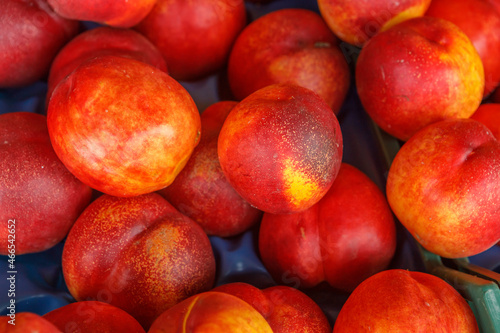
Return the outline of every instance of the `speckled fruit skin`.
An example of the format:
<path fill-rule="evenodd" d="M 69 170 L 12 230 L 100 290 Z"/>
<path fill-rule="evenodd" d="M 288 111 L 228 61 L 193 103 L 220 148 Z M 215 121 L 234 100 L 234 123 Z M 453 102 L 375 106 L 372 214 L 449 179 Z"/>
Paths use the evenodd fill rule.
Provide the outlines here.
<path fill-rule="evenodd" d="M 391 210 L 383 193 L 371 179 L 354 166 L 343 163 L 331 188 L 319 202 L 307 210 L 296 214 L 264 214 L 260 227 L 259 240 L 259 252 L 264 264 L 277 283 L 290 285 L 297 288 L 309 288 L 325 282 L 337 289 L 350 292 L 366 278 L 388 267 L 396 249 L 396 229 Z"/>
<path fill-rule="evenodd" d="M 500 103 L 489 103 L 485 104 L 481 104 L 478 108 L 470 118 L 477 120 L 486 125 L 495 137 L 496 139 L 500 141 Z"/>
<path fill-rule="evenodd" d="M 63 332 L 90 332 L 111 333 L 118 332 L 141 333 L 145 333 L 144 329 L 135 318 L 123 310 L 107 303 L 96 301 L 81 301 L 71 303 L 46 313 L 43 318 L 54 324 Z"/>
<path fill-rule="evenodd" d="M 327 318 L 318 304 L 313 301 L 310 297 L 297 289 L 286 286 L 273 286 L 261 290 L 247 283 L 235 282 L 215 287 L 212 291 L 222 292 L 237 296 L 251 305 L 267 320 L 274 333 L 304 332 L 327 333 L 331 333 L 331 328 Z"/>
<path fill-rule="evenodd" d="M 273 213 L 290 213 L 305 210 L 317 202 L 327 192 L 336 176 L 341 165 L 343 144 L 340 126 L 333 112 L 323 99 L 309 89 L 290 84 L 277 84 L 260 89 L 249 96 L 232 109 L 225 121 L 219 135 L 218 144 L 218 155 L 222 170 L 235 190 L 246 200 L 261 211 Z"/>
<path fill-rule="evenodd" d="M 58 52 L 51 65 L 48 77 L 47 102 L 50 97 L 56 85 L 84 61 L 96 56 L 110 54 L 131 58 L 144 62 L 156 67 L 161 70 L 167 72 L 167 66 L 163 57 L 159 51 L 149 40 L 139 33 L 131 29 L 123 29 L 106 26 L 102 26 L 89 30 L 85 31 L 75 37 L 70 41 Z"/>
<path fill-rule="evenodd" d="M 54 91 L 49 102 L 47 119 L 49 132 L 54 149 L 61 160 L 70 171 L 83 182 L 95 189 L 107 194 L 125 197 L 153 192 L 168 186 L 182 169 L 199 141 L 201 128 L 199 112 L 191 96 L 178 82 L 157 68 L 137 60 L 110 55 L 90 59 L 81 65 L 61 82 Z"/>
<path fill-rule="evenodd" d="M 92 194 L 92 189 L 81 182 L 70 173 L 57 157 L 51 145 L 47 128 L 46 117 L 39 114 L 24 112 L 14 112 L 0 115 L 0 167 L 2 171 L 0 175 L 0 219 L 6 223 L 1 233 L 0 244 L 0 254 L 8 255 L 8 249 L 12 249 L 16 255 L 43 251 L 54 246 L 64 238 L 79 215 L 90 202 Z M 10 220 L 15 220 L 13 227 L 15 231 L 13 242 L 9 244 L 9 230 L 6 222 Z"/>
<path fill-rule="evenodd" d="M 323 98 L 338 115 L 350 84 L 350 72 L 346 59 L 338 46 L 338 40 L 330 30 L 318 13 L 304 9 L 281 9 L 260 17 L 244 29 L 238 37 L 231 51 L 228 63 L 228 78 L 231 90 L 237 100 L 241 100 L 257 90 L 271 84 L 289 82 L 305 87 L 314 91 Z"/>
<path fill-rule="evenodd" d="M 233 101 L 220 101 L 208 107 L 201 115 L 202 133 L 200 142 L 194 150 L 190 159 L 171 185 L 157 192 L 163 196 L 175 207 L 181 212 L 200 224 L 207 234 L 222 237 L 234 236 L 247 230 L 260 221 L 263 212 L 253 207 L 236 192 L 227 180 L 221 168 L 218 157 L 217 150 L 218 135 L 225 119 L 230 111 L 237 103 Z"/>
<path fill-rule="evenodd" d="M 361 46 L 377 33 L 410 18 L 423 16 L 432 0 L 371 0 L 367 1 L 349 0 L 317 0 L 321 15 L 333 32 L 342 40 L 352 45 Z"/>
<path fill-rule="evenodd" d="M 392 269 L 380 272 L 361 283 L 351 294 L 341 309 L 334 326 L 333 333 L 372 332 L 379 333 L 392 332 L 396 333 L 411 332 L 452 332 L 475 333 L 479 332 L 477 323 L 471 308 L 463 297 L 448 283 L 436 276 L 427 273 L 397 269 Z"/>
<path fill-rule="evenodd" d="M 158 317 L 151 327 L 148 333 L 166 333 L 189 332 L 208 332 L 257 333 L 274 333 L 269 325 L 259 312 L 246 302 L 235 296 L 220 292 L 209 291 L 194 295 L 166 311 Z"/>
<path fill-rule="evenodd" d="M 2 9 L 0 13 L 0 30 L 2 34 L 0 41 L 0 88 L 20 87 L 28 85 L 42 79 L 48 74 L 50 65 L 60 48 L 76 34 L 80 26 L 79 22 L 68 20 L 59 16 L 51 9 L 46 0 L 4 0 L 2 4 Z"/>
<path fill-rule="evenodd" d="M 95 200 L 81 215 L 68 235 L 63 251 L 62 262 L 63 274 L 69 290 L 76 300 L 92 299 L 109 303 L 128 312 L 147 329 L 154 319 L 164 311 L 187 297 L 212 288 L 215 277 L 215 260 L 209 239 L 199 225 L 179 212 L 158 194 L 152 193 L 136 197 L 122 198 L 104 195 Z"/>
<path fill-rule="evenodd" d="M 500 83 L 500 59 L 490 50 L 500 50 L 500 11 L 496 10 L 492 0 L 433 0 L 425 15 L 430 16 L 443 18 L 457 25 L 470 39 L 481 58 L 483 64 L 485 75 L 485 84 L 483 97 L 487 97 Z"/>
<path fill-rule="evenodd" d="M 17 333 L 62 333 L 57 327 L 47 320 L 41 316 L 37 314 L 29 312 L 17 312 L 13 318 L 5 315 L 0 317 L 0 332 Z M 9 321 L 10 321 L 16 324 L 12 325 Z"/>
<path fill-rule="evenodd" d="M 82 21 L 90 21 L 121 28 L 130 28 L 134 26 L 144 19 L 154 6 L 157 0 L 87 0 L 84 2 L 77 0 L 47 0 L 56 13 L 66 18 Z"/>
<path fill-rule="evenodd" d="M 386 188 L 386 192 L 389 203 L 396 216 L 422 246 L 433 253 L 449 258 L 467 257 L 483 252 L 500 240 L 500 143 L 481 122 L 471 119 L 449 119 L 429 125 L 417 133 L 403 145 L 396 155 L 389 170 Z"/>
<path fill-rule="evenodd" d="M 420 129 L 431 123 L 448 118 L 469 118 L 481 103 L 484 89 L 484 72 L 481 59 L 468 37 L 453 23 L 435 17 L 418 17 L 403 22 L 376 35 L 365 44 L 359 55 L 356 66 L 356 84 L 359 97 L 366 111 L 371 117 L 384 131 L 401 140 L 406 141 Z"/>
<path fill-rule="evenodd" d="M 169 68 L 169 72 L 175 79 L 186 81 L 199 79 L 222 69 L 225 65 L 235 39 L 247 23 L 245 4 L 243 0 L 158 0 L 155 6 L 149 15 L 134 28 L 139 31 L 152 41 L 164 55 Z"/>

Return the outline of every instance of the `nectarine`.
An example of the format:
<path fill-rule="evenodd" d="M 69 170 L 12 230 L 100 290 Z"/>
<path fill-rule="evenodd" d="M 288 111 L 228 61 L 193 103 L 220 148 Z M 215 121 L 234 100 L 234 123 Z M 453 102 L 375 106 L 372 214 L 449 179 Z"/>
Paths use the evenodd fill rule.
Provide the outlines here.
<path fill-rule="evenodd" d="M 305 210 L 317 202 L 328 191 L 340 168 L 343 147 L 340 126 L 332 110 L 321 97 L 309 89 L 291 84 L 276 84 L 257 90 L 233 108 L 226 119 L 220 132 L 218 142 L 218 155 L 222 170 L 235 190 L 246 200 L 260 210 L 272 213 L 289 213 Z"/>
<path fill-rule="evenodd" d="M 337 115 L 346 96 L 350 81 L 350 71 L 346 60 L 338 45 L 338 41 L 323 20 L 320 15 L 310 10 L 302 9 L 284 9 L 274 11 L 255 20 L 243 30 L 236 40 L 229 57 L 228 66 L 228 80 L 232 91 L 236 99 L 241 100 L 257 90 L 271 84 L 289 82 L 312 90 L 322 97 Z"/>
<path fill-rule="evenodd" d="M 479 332 L 477 323 L 471 308 L 463 297 L 448 283 L 436 276 L 426 273 L 396 269 L 391 269 L 380 272 L 362 282 L 351 294 L 341 309 L 334 326 L 334 333 L 370 332 L 381 333 L 436 332 L 436 331 L 453 333 L 460 332 L 475 333 Z"/>
<path fill-rule="evenodd" d="M 379 32 L 405 20 L 424 15 L 424 14 L 432 0 L 372 0 L 368 1 L 346 0 L 317 0 L 320 12 L 332 31 L 342 40 L 352 45 L 361 46 Z"/>
<path fill-rule="evenodd" d="M 199 140 L 201 128 L 199 112 L 190 94 L 175 80 L 162 70 L 138 60 L 111 55 L 104 55 L 90 59 L 82 64 L 58 84 L 49 101 L 47 119 L 49 132 L 54 150 L 67 168 L 84 183 L 97 190 L 115 196 L 133 196 L 153 192 L 168 186 L 183 168 Z"/>
<path fill-rule="evenodd" d="M 20 312 L 16 314 L 15 313 L 13 319 L 9 316 L 0 316 L 0 332 L 19 333 L 61 333 L 61 330 L 49 321 L 41 316 L 37 314 L 30 312 Z"/>
<path fill-rule="evenodd" d="M 225 293 L 212 291 L 208 291 L 190 297 L 164 312 L 155 320 L 148 333 L 203 332 L 265 333 L 274 333 L 269 325 L 259 312 L 246 302 L 238 297 Z"/>
<path fill-rule="evenodd" d="M 485 83 L 483 97 L 486 98 L 500 83 L 500 59 L 493 50 L 500 50 L 500 11 L 497 10 L 491 0 L 433 0 L 430 5 L 425 15 L 442 18 L 447 20 L 457 25 L 470 39 L 481 58 L 483 64 L 485 76 Z"/>
<path fill-rule="evenodd" d="M 176 178 L 172 184 L 158 192 L 180 211 L 201 225 L 207 234 L 222 237 L 234 236 L 247 230 L 261 220 L 262 212 L 252 206 L 238 194 L 230 184 L 222 171 L 218 157 L 217 148 L 218 134 L 229 112 L 238 103 L 233 101 L 220 101 L 210 106 L 202 112 L 201 117 L 202 135 L 199 143 L 186 165 Z"/>
<path fill-rule="evenodd" d="M 0 13 L 0 29 L 1 33 L 0 44 L 0 88 L 21 87 L 34 83 L 38 80 L 43 80 L 48 73 L 51 63 L 59 50 L 77 33 L 80 26 L 79 22 L 61 17 L 48 5 L 47 0 L 4 0 L 2 4 L 2 9 Z"/>
<path fill-rule="evenodd" d="M 81 301 L 71 303 L 53 310 L 45 314 L 43 318 L 47 320 L 56 326 L 63 332 L 91 332 L 110 333 L 117 332 L 140 333 L 145 333 L 144 329 L 135 318 L 123 310 L 107 303 L 96 301 Z"/>
<path fill-rule="evenodd" d="M 368 277 L 386 268 L 389 264 L 396 250 L 396 229 L 391 210 L 383 193 L 370 178 L 353 166 L 343 163 L 337 176 L 328 192 L 320 201 L 305 211 L 292 214 L 274 214 L 264 213 L 259 232 L 259 252 L 264 265 L 277 283 L 290 285 L 297 288 L 309 288 L 325 282 L 338 289 L 350 292 L 361 282 Z"/>
<path fill-rule="evenodd" d="M 129 28 L 137 24 L 146 17 L 147 14 L 151 11 L 157 0 L 87 0 L 83 2 L 78 0 L 46 0 L 57 13 L 61 16 L 69 19 L 83 21 L 90 21 L 115 27 L 125 28 Z"/>
<path fill-rule="evenodd" d="M 356 64 L 356 85 L 359 97 L 365 110 L 384 131 L 401 140 L 406 141 L 421 128 L 431 123 L 448 118 L 469 118 L 482 102 L 484 87 L 484 72 L 481 59 L 467 35 L 454 24 L 443 19 L 426 16 L 407 20 L 375 35 L 362 48 Z"/>
<path fill-rule="evenodd" d="M 261 290 L 247 283 L 235 282 L 215 287 L 212 291 L 227 293 L 238 297 L 250 304 L 267 320 L 274 333 L 304 332 L 325 333 L 331 333 L 331 328 L 327 318 L 317 303 L 304 293 L 295 288 L 280 285 L 268 287 Z"/>
<path fill-rule="evenodd" d="M 157 193 L 127 198 L 122 198 L 105 195 L 101 196 L 88 206 L 75 223 L 68 236 L 63 249 L 62 266 L 65 281 L 69 291 L 77 301 L 90 299 L 105 302 L 125 310 L 135 318 L 147 329 L 154 319 L 167 309 L 190 296 L 212 288 L 215 277 L 215 258 L 209 239 L 200 226 L 179 212 Z"/>
<path fill-rule="evenodd" d="M 51 144 L 47 127 L 47 118 L 43 115 L 27 112 L 13 112 L 0 115 L 0 184 L 0 219 L 6 223 L 0 234 L 0 254 L 6 255 L 10 254 L 18 255 L 43 251 L 52 247 L 63 240 L 78 217 L 91 201 L 92 189 L 73 176 L 58 158 Z"/>
<path fill-rule="evenodd" d="M 421 245 L 429 251 L 444 257 L 451 258 L 466 257 L 481 253 L 491 247 L 500 240 L 500 143 L 483 123 L 473 119 L 447 119 L 424 127 L 405 143 L 397 153 L 389 170 L 386 187 L 386 192 L 389 203 L 395 215 Z"/>
<path fill-rule="evenodd" d="M 488 129 L 492 132 L 496 139 L 500 141 L 500 103 L 489 103 L 485 104 L 481 104 L 478 108 L 470 118 L 477 120 L 481 122 L 488 127 Z"/>
<path fill-rule="evenodd" d="M 119 56 L 127 57 L 142 61 L 158 68 L 166 72 L 167 68 L 164 58 L 157 48 L 144 36 L 132 29 L 124 29 L 102 26 L 82 32 L 67 43 L 56 55 L 51 65 L 47 82 L 48 86 L 47 91 L 47 100 L 49 100 L 53 90 L 57 84 L 83 62 L 91 58 L 99 55 L 112 54 Z"/>
<path fill-rule="evenodd" d="M 165 57 L 170 73 L 176 80 L 189 81 L 200 79 L 224 68 L 234 41 L 247 22 L 245 5 L 243 0 L 157 0 L 155 6 L 145 19 L 140 22 L 135 28 L 143 34 L 155 44 Z"/>

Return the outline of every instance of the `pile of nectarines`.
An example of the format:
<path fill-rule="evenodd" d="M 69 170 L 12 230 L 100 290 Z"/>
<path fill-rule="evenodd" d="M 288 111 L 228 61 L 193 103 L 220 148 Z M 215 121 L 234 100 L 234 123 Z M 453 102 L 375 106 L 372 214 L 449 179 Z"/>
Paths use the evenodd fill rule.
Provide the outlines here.
<path fill-rule="evenodd" d="M 435 275 L 394 264 L 404 232 L 421 247 L 444 258 L 462 258 L 484 253 L 500 241 L 500 56 L 500 0 L 319 0 L 315 1 L 257 0 L 5 0 L 0 11 L 0 97 L 8 99 L 11 94 L 41 83 L 44 90 L 40 113 L 0 109 L 0 253 L 7 266 L 0 274 L 7 274 L 8 288 L 0 291 L 0 332 L 478 332 L 479 325 L 466 299 L 454 287 Z M 60 272 L 70 299 L 67 305 L 44 311 L 27 311 L 16 305 L 16 258 L 48 250 L 61 245 Z M 359 117 L 392 138 L 399 149 L 384 171 L 377 168 L 377 179 L 346 157 L 352 147 L 367 143 L 356 136 L 374 137 L 373 133 L 359 133 L 344 123 L 354 99 Z M 235 241 L 248 232 L 255 236 L 252 248 L 272 284 L 254 283 L 235 274 L 231 282 L 221 283 L 220 258 L 211 240 Z M 326 289 L 342 296 L 341 301 L 312 296 Z M 327 303 L 343 303 L 336 313 L 326 311 Z M 244 274 L 244 257 L 234 270 Z"/>

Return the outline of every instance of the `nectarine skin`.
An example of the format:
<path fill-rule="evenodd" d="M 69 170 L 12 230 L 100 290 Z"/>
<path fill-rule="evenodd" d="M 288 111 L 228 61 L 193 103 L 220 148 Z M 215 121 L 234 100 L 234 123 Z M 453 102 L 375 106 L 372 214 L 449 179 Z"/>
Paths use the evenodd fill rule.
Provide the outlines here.
<path fill-rule="evenodd" d="M 467 257 L 483 252 L 499 241 L 500 237 L 500 144 L 485 125 L 473 119 L 448 119 L 427 126 L 418 132 L 402 146 L 396 155 L 389 170 L 386 187 L 386 192 L 389 203 L 396 216 L 422 246 L 433 253 L 449 258 Z"/>
<path fill-rule="evenodd" d="M 401 0 L 397 1 L 389 0 L 372 0 L 368 1 L 348 0 L 317 0 L 318 5 L 322 16 L 332 31 L 342 40 L 352 45 L 361 46 L 379 32 L 405 20 L 424 15 L 432 0 Z"/>
<path fill-rule="evenodd" d="M 48 86 L 47 91 L 48 101 L 56 85 L 84 61 L 99 55 L 110 54 L 132 58 L 149 64 L 167 72 L 167 67 L 164 58 L 157 48 L 144 36 L 132 29 L 123 29 L 106 26 L 102 26 L 83 32 L 76 36 L 63 47 L 55 57 L 51 65 L 47 82 Z"/>
<path fill-rule="evenodd" d="M 212 288 L 215 277 L 215 258 L 208 238 L 200 226 L 179 212 L 158 194 L 152 193 L 129 198 L 121 198 L 104 195 L 95 200 L 82 214 L 68 235 L 63 251 L 62 264 L 64 277 L 69 290 L 76 300 L 92 299 L 109 303 L 127 311 L 147 329 L 155 318 L 168 308 L 192 295 Z"/>
<path fill-rule="evenodd" d="M 453 23 L 437 18 L 425 16 L 407 20 L 376 35 L 365 44 L 360 53 L 356 65 L 356 87 L 363 106 L 372 119 L 385 131 L 398 139 L 406 141 L 417 131 L 426 125 L 447 118 L 469 118 L 482 102 L 484 87 L 484 73 L 482 61 L 469 38 Z"/>
<path fill-rule="evenodd" d="M 235 296 L 222 292 L 208 291 L 190 297 L 164 312 L 155 320 L 148 333 L 208 332 L 213 333 L 225 332 L 244 333 L 273 333 L 273 331 L 267 322 L 258 311 L 246 302 Z"/>
<path fill-rule="evenodd" d="M 52 144 L 57 155 L 69 170 L 84 183 L 95 189 L 107 194 L 125 197 L 153 192 L 168 186 L 182 169 L 199 141 L 201 128 L 199 112 L 191 96 L 181 85 L 167 74 L 153 66 L 137 60 L 110 55 L 93 58 L 85 62 L 59 83 L 51 96 L 48 107 L 47 121 Z"/>
<path fill-rule="evenodd" d="M 47 127 L 47 118 L 43 115 L 26 112 L 13 112 L 0 115 L 0 167 L 2 171 L 0 175 L 0 218 L 5 222 L 5 226 L 2 230 L 0 240 L 0 254 L 7 255 L 8 249 L 12 249 L 16 255 L 39 252 L 49 249 L 64 239 L 73 224 L 81 213 L 90 202 L 93 190 L 71 174 L 57 156 L 51 144 Z M 6 225 L 8 220 L 13 220 L 12 226 L 15 230 L 13 243 L 8 243 L 9 230 Z"/>
<path fill-rule="evenodd" d="M 19 87 L 27 86 L 45 78 L 49 71 L 51 63 L 59 50 L 77 33 L 80 26 L 79 22 L 66 19 L 55 13 L 51 7 L 47 4 L 47 0 L 7 0 L 2 2 L 2 9 L 0 13 L 0 30 L 2 34 L 0 41 L 0 88 Z"/>
<path fill-rule="evenodd" d="M 327 318 L 318 304 L 305 294 L 297 289 L 291 287 L 278 285 L 269 287 L 261 290 L 247 283 L 236 282 L 215 287 L 212 291 L 224 292 L 238 297 L 250 304 L 267 320 L 274 333 L 304 332 L 325 333 L 331 333 L 331 328 Z"/>
<path fill-rule="evenodd" d="M 57 13 L 63 17 L 74 20 L 85 21 L 90 21 L 115 27 L 124 28 L 129 28 L 134 26 L 144 19 L 154 6 L 157 0 L 111 0 L 107 1 L 97 0 L 87 0 L 84 2 L 77 0 L 46 0 Z"/>
<path fill-rule="evenodd" d="M 380 333 L 434 332 L 465 333 L 475 333 L 479 332 L 477 323 L 473 313 L 467 302 L 453 287 L 443 280 L 433 275 L 425 273 L 398 269 L 393 269 L 380 272 L 364 281 L 352 292 L 340 311 L 334 326 L 333 333 L 371 332 Z"/>
<path fill-rule="evenodd" d="M 210 290 L 230 294 L 239 298 L 245 301 L 257 310 L 266 320 L 270 316 L 274 309 L 270 299 L 267 296 L 262 290 L 248 283 L 240 282 L 233 282 L 221 285 L 220 285 Z"/>
<path fill-rule="evenodd" d="M 216 72 L 224 67 L 235 39 L 247 23 L 245 5 L 243 0 L 157 0 L 155 6 L 145 19 L 140 22 L 135 28 L 153 42 L 163 54 L 168 65 L 170 75 L 177 80 L 188 81 L 200 79 Z"/>
<path fill-rule="evenodd" d="M 260 89 L 246 98 L 231 110 L 220 132 L 218 142 L 218 153 L 221 166 L 224 173 L 233 187 L 243 198 L 262 211 L 274 213 L 289 213 L 305 210 L 317 202 L 328 191 L 340 168 L 343 147 L 340 126 L 333 112 L 323 99 L 309 89 L 290 84 L 277 84 Z"/>
<path fill-rule="evenodd" d="M 230 184 L 222 171 L 218 157 L 217 150 L 218 135 L 225 119 L 230 111 L 237 103 L 233 101 L 221 101 L 210 106 L 201 113 L 202 134 L 200 141 L 186 165 L 176 178 L 172 184 L 158 192 L 180 211 L 201 225 L 207 234 L 222 237 L 234 236 L 247 230 L 261 220 L 262 212 L 252 206 L 238 194 Z"/>
<path fill-rule="evenodd" d="M 14 320 L 9 316 L 0 316 L 0 332 L 19 333 L 61 333 L 61 330 L 49 321 L 41 316 L 37 314 L 30 312 L 19 312 L 15 314 Z"/>
<path fill-rule="evenodd" d="M 477 120 L 486 125 L 491 132 L 492 132 L 496 139 L 500 141 L 500 103 L 487 103 L 479 106 L 475 113 L 469 118 Z"/>
<path fill-rule="evenodd" d="M 342 163 L 340 170 L 330 189 L 319 202 L 305 211 L 293 214 L 264 214 L 259 230 L 259 252 L 264 264 L 277 283 L 290 285 L 299 288 L 309 288 L 325 282 L 338 289 L 350 292 L 361 282 L 368 277 L 386 268 L 389 264 L 396 250 L 396 229 L 391 210 L 384 195 L 374 182 L 358 169 L 346 163 Z"/>
<path fill-rule="evenodd" d="M 445 19 L 457 25 L 470 39 L 481 58 L 484 67 L 485 77 L 484 98 L 488 97 L 491 93 L 500 83 L 500 60 L 493 50 L 500 50 L 500 12 L 495 7 L 491 0 L 433 0 L 430 5 L 425 15 L 437 17 Z"/>
<path fill-rule="evenodd" d="M 350 71 L 346 60 L 338 45 L 338 40 L 329 29 L 319 14 L 305 9 L 282 9 L 267 14 L 254 21 L 241 32 L 232 48 L 228 62 L 228 78 L 231 90 L 237 100 L 241 100 L 257 90 L 272 84 L 288 82 L 305 87 L 314 91 L 323 98 L 337 115 L 345 98 L 350 84 Z"/>
<path fill-rule="evenodd" d="M 53 310 L 42 316 L 47 320 L 56 326 L 63 332 L 91 332 L 110 333 L 117 332 L 140 333 L 145 333 L 144 329 L 135 318 L 123 310 L 107 303 L 96 301 L 81 301 L 71 303 Z"/>

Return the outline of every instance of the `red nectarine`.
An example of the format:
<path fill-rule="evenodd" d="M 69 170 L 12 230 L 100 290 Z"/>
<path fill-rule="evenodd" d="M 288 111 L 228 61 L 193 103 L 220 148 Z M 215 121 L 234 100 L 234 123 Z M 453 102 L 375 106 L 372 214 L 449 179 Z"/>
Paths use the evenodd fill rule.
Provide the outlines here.
<path fill-rule="evenodd" d="M 386 187 L 386 192 L 389 203 L 395 215 L 421 245 L 429 251 L 444 257 L 451 258 L 466 257 L 481 253 L 491 247 L 500 240 L 500 143 L 485 125 L 474 119 L 448 119 L 424 127 L 405 143 L 397 153 L 389 170 Z"/>
<path fill-rule="evenodd" d="M 13 319 L 9 316 L 0 316 L 0 332 L 11 333 L 61 333 L 61 330 L 49 321 L 41 316 L 37 314 L 30 312 L 21 312 L 14 314 Z"/>
<path fill-rule="evenodd" d="M 396 250 L 396 229 L 391 210 L 384 195 L 374 182 L 358 169 L 344 162 L 333 184 L 324 197 L 316 204 L 305 211 L 293 214 L 264 214 L 260 227 L 259 238 L 259 252 L 265 266 L 277 283 L 290 285 L 299 288 L 313 287 L 325 281 L 335 288 L 350 292 L 366 278 L 386 268 L 389 264 Z"/>
<path fill-rule="evenodd" d="M 75 20 L 84 21 L 90 21 L 111 26 L 125 28 L 129 28 L 137 24 L 146 17 L 147 14 L 151 11 L 157 0 L 87 0 L 83 2 L 78 0 L 47 0 L 57 13 L 63 17 Z"/>
<path fill-rule="evenodd" d="M 356 87 L 363 106 L 369 115 L 383 130 L 401 140 L 406 141 L 421 128 L 431 123 L 448 118 L 467 118 L 471 116 L 482 101 L 484 88 L 484 72 L 481 59 L 467 35 L 451 22 L 434 17 L 424 16 L 405 21 L 377 34 L 366 43 L 359 54 L 356 66 Z"/>
<path fill-rule="evenodd" d="M 460 332 L 475 333 L 479 332 L 477 323 L 471 308 L 463 297 L 448 283 L 436 276 L 426 273 L 396 269 L 391 269 L 380 272 L 362 282 L 351 294 L 341 309 L 334 326 L 334 333 L 370 332 L 381 333 L 436 332 L 436 331 L 453 333 Z"/>
<path fill-rule="evenodd" d="M 135 27 L 155 44 L 165 57 L 171 76 L 178 80 L 196 80 L 211 74 L 224 67 L 235 39 L 246 24 L 246 13 L 244 0 L 157 0 L 155 6 L 149 15 Z"/>
<path fill-rule="evenodd" d="M 233 236 L 242 233 L 260 221 L 263 212 L 253 207 L 236 192 L 230 184 L 222 171 L 218 157 L 217 150 L 218 135 L 225 119 L 230 111 L 237 103 L 232 101 L 221 101 L 210 106 L 201 113 L 201 121 L 202 133 L 200 141 L 186 165 L 176 178 L 172 184 L 158 192 L 180 211 L 201 225 L 207 234 L 223 237 Z"/>
<path fill-rule="evenodd" d="M 46 117 L 42 115 L 28 112 L 13 112 L 0 115 L 0 189 L 0 219 L 5 222 L 5 227 L 1 229 L 0 246 L 0 254 L 6 255 L 10 253 L 16 255 L 43 251 L 52 247 L 61 241 L 65 237 L 80 214 L 90 202 L 93 190 L 73 176 L 59 159 L 55 153 L 50 141 Z M 7 221 L 11 221 L 8 228 Z"/>
<path fill-rule="evenodd" d="M 218 144 L 218 153 L 221 166 L 224 173 L 233 187 L 243 198 L 262 211 L 273 213 L 288 213 L 302 211 L 316 203 L 329 189 L 339 170 L 342 157 L 342 136 L 339 123 L 333 112 L 323 99 L 309 89 L 291 84 L 277 84 L 265 87 L 253 93 L 233 108 L 226 119 L 219 135 Z"/>
<path fill-rule="evenodd" d="M 261 290 L 247 283 L 234 282 L 216 287 L 212 291 L 224 292 L 238 297 L 250 304 L 267 320 L 274 333 L 304 332 L 325 333 L 331 333 L 331 328 L 327 318 L 318 304 L 313 301 L 310 297 L 297 289 L 285 286 L 272 286 Z"/>
<path fill-rule="evenodd" d="M 368 1 L 346 0 L 317 0 L 321 15 L 327 23 L 332 31 L 342 40 L 352 45 L 361 46 L 379 32 L 405 20 L 423 15 L 431 2 L 431 0 L 372 0 Z"/>
<path fill-rule="evenodd" d="M 235 296 L 226 293 L 209 291 L 194 295 L 164 312 L 155 320 L 148 333 L 202 332 L 213 333 L 220 332 L 249 333 L 274 333 L 269 325 L 259 312 L 246 302 Z"/>
<path fill-rule="evenodd" d="M 159 51 L 149 40 L 139 33 L 131 29 L 121 29 L 104 26 L 85 31 L 75 37 L 70 41 L 58 52 L 51 65 L 48 78 L 47 99 L 49 99 L 56 85 L 84 61 L 99 55 L 112 54 L 119 56 L 127 57 L 142 61 L 158 68 L 166 72 L 167 68 L 165 61 L 162 55 Z"/>
<path fill-rule="evenodd" d="M 241 100 L 257 90 L 271 84 L 283 83 L 288 82 L 311 89 L 321 96 L 334 111 L 337 115 L 345 98 L 350 84 L 350 71 L 346 60 L 338 45 L 338 41 L 318 13 L 304 9 L 283 9 L 274 11 L 257 19 L 244 29 L 238 37 L 231 51 L 228 63 L 228 78 L 231 90 L 237 100 Z"/>
<path fill-rule="evenodd" d="M 61 81 L 54 91 L 49 102 L 47 119 L 49 132 L 54 149 L 61 160 L 70 171 L 84 183 L 97 190 L 114 196 L 134 196 L 159 190 L 169 185 L 183 168 L 199 140 L 201 127 L 199 112 L 191 96 L 181 85 L 167 74 L 153 66 L 137 60 L 111 55 L 106 55 L 89 59 Z"/>
<path fill-rule="evenodd" d="M 20 87 L 28 85 L 45 78 L 49 71 L 50 65 L 59 50 L 66 43 L 77 33 L 80 26 L 79 22 L 66 19 L 55 13 L 51 7 L 47 4 L 47 0 L 4 0 L 0 12 L 0 29 L 1 33 L 0 44 L 0 88 L 11 87 Z"/>
<path fill-rule="evenodd" d="M 500 50 L 500 12 L 496 10 L 491 0 L 433 0 L 425 15 L 442 18 L 447 20 L 455 24 L 468 36 L 481 58 L 484 67 L 485 81 L 484 92 L 483 97 L 487 97 L 500 83 L 500 59 L 493 50 Z"/>
<path fill-rule="evenodd" d="M 71 303 L 46 313 L 43 317 L 57 327 L 63 332 L 88 332 L 111 333 L 119 332 L 136 333 L 145 333 L 144 329 L 135 318 L 123 310 L 109 304 L 97 301 L 81 301 Z"/>
<path fill-rule="evenodd" d="M 500 103 L 490 103 L 486 104 L 481 104 L 478 108 L 470 118 L 474 119 L 479 121 L 488 127 L 488 129 L 492 132 L 496 139 L 500 141 Z"/>
<path fill-rule="evenodd" d="M 65 282 L 70 292 L 77 301 L 91 299 L 105 302 L 125 310 L 147 328 L 158 315 L 189 296 L 212 288 L 215 277 L 215 258 L 209 239 L 199 225 L 179 212 L 158 194 L 153 193 L 129 198 L 121 198 L 104 195 L 96 199 L 80 216 L 69 233 L 63 249 L 62 266 Z"/>

